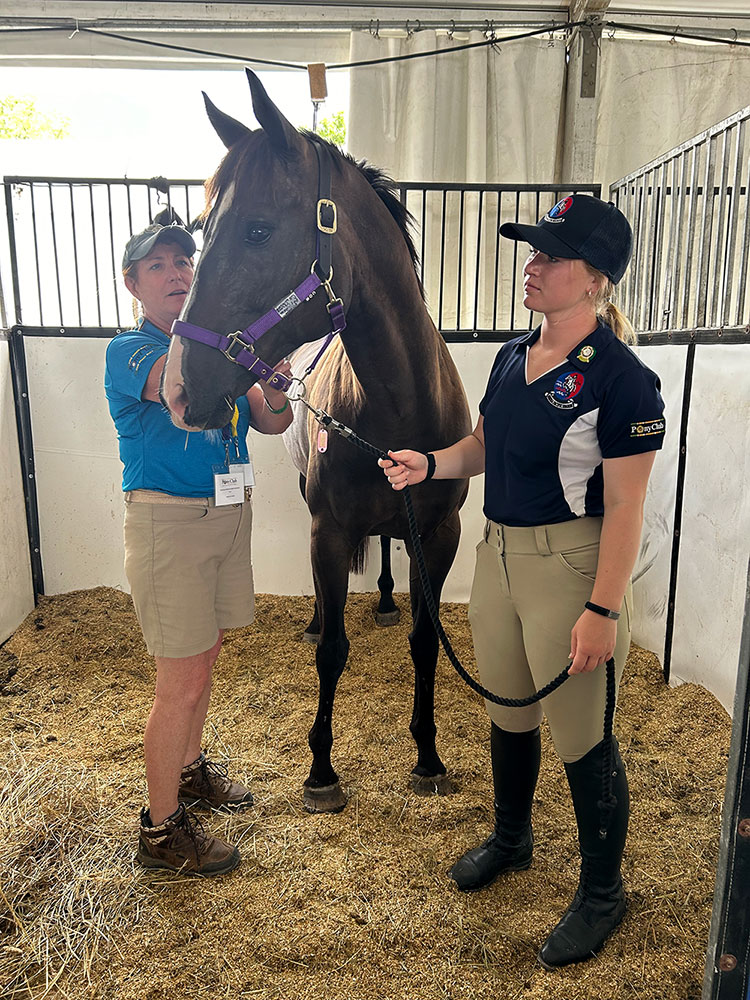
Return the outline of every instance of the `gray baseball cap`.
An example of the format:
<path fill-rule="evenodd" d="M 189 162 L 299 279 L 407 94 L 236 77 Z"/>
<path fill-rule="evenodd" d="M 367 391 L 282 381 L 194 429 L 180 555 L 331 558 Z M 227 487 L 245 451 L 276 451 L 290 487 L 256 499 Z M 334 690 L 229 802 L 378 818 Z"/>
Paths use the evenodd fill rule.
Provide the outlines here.
<path fill-rule="evenodd" d="M 122 271 L 133 263 L 146 257 L 159 241 L 172 242 L 177 243 L 191 258 L 197 249 L 192 236 L 187 230 L 180 226 L 175 224 L 164 226 L 155 223 L 147 227 L 142 232 L 132 235 L 126 245 L 122 261 Z"/>

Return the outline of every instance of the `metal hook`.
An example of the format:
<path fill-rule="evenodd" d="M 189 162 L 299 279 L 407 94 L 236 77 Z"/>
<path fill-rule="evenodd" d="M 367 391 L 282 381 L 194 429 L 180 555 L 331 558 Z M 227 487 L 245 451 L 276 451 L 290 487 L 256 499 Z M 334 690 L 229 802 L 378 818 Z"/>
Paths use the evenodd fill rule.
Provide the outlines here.
<path fill-rule="evenodd" d="M 379 18 L 373 22 L 373 19 L 370 19 L 369 26 L 369 31 L 371 35 L 375 38 L 379 38 L 379 23 L 380 25 Z M 373 31 L 373 23 L 375 23 L 375 27 Z"/>
<path fill-rule="evenodd" d="M 411 38 L 413 34 L 413 30 L 410 26 L 410 22 L 407 18 L 405 27 L 407 38 Z"/>
<path fill-rule="evenodd" d="M 79 22 L 77 18 L 75 20 L 75 30 L 68 36 L 70 41 L 76 34 L 78 34 L 80 30 L 79 27 Z"/>
<path fill-rule="evenodd" d="M 677 43 L 677 34 L 680 30 L 680 26 L 678 25 L 677 25 L 672 36 L 669 41 L 669 44 L 673 45 Z"/>
<path fill-rule="evenodd" d="M 451 19 L 450 24 L 451 25 L 447 32 L 447 37 L 451 40 L 453 39 L 456 28 L 455 20 Z"/>
<path fill-rule="evenodd" d="M 737 42 L 738 40 L 738 32 L 736 28 L 731 28 L 732 32 L 733 32 L 734 36 L 730 42 L 729 43 L 729 44 L 733 44 Z"/>
<path fill-rule="evenodd" d="M 616 31 L 615 25 L 611 25 L 610 30 L 608 33 L 609 40 L 614 39 Z"/>

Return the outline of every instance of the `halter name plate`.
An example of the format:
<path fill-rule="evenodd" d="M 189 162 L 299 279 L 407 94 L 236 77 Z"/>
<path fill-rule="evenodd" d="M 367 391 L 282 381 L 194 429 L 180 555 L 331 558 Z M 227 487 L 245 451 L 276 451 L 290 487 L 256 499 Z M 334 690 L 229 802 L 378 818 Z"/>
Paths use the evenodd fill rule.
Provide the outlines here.
<path fill-rule="evenodd" d="M 294 291 L 292 291 L 274 307 L 274 310 L 283 318 L 300 305 L 300 300 Z"/>

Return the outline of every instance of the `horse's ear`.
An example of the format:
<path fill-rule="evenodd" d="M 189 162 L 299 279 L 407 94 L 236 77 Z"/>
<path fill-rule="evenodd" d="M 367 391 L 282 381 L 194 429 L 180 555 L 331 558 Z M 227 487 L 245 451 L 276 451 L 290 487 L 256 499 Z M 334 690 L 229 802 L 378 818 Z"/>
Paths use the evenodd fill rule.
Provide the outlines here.
<path fill-rule="evenodd" d="M 253 108 L 256 119 L 268 136 L 274 149 L 278 152 L 284 153 L 294 148 L 299 140 L 299 133 L 280 112 L 270 99 L 256 74 L 252 70 L 245 68 L 251 92 Z"/>
<path fill-rule="evenodd" d="M 213 127 L 224 144 L 228 149 L 242 138 L 250 133 L 250 129 L 233 118 L 219 110 L 213 103 L 204 91 L 202 92 L 207 113 Z"/>

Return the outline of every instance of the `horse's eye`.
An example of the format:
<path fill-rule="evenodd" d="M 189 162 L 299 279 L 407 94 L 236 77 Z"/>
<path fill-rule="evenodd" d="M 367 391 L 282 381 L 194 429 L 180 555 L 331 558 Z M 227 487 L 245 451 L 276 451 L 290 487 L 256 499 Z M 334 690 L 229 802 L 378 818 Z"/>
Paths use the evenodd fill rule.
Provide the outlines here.
<path fill-rule="evenodd" d="M 264 224 L 256 223 L 251 223 L 246 230 L 244 240 L 247 245 L 254 246 L 259 246 L 265 244 L 271 236 L 272 231 L 270 227 Z"/>

